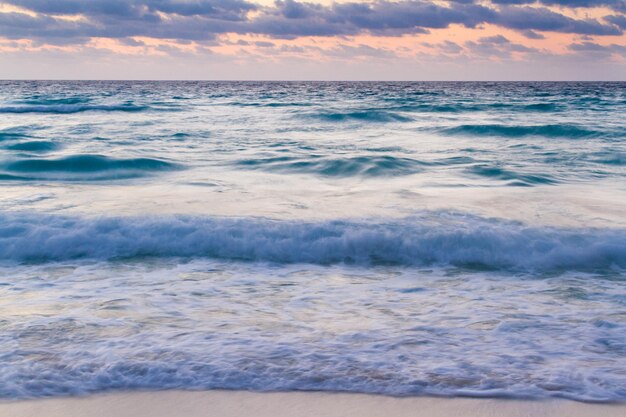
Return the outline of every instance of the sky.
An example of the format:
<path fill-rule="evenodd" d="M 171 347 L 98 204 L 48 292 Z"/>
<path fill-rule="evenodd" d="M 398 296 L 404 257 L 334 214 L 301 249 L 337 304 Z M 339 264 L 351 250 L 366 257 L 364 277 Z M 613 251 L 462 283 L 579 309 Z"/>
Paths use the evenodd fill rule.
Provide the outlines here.
<path fill-rule="evenodd" d="M 125 79 L 274 80 L 626 80 L 626 0 L 337 0 L 98 0 L 0 0 L 0 79 Z"/>

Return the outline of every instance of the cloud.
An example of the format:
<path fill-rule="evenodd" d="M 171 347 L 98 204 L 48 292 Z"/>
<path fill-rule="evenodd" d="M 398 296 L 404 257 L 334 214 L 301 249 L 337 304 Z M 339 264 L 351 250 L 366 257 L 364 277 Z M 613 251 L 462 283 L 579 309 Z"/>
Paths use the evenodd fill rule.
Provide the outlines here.
<path fill-rule="evenodd" d="M 494 11 L 486 7 L 475 5 L 452 5 L 455 7 L 443 7 L 427 1 L 408 1 L 398 2 L 378 1 L 371 3 L 338 3 L 328 6 L 312 3 L 300 3 L 293 0 L 285 0 L 275 2 L 275 7 L 264 9 L 264 13 L 236 30 L 240 33 L 247 32 L 285 38 L 292 38 L 302 36 L 320 36 L 353 35 L 365 33 L 396 35 L 420 33 L 426 33 L 428 29 L 445 28 L 453 24 L 459 24 L 469 27 L 474 27 L 493 17 Z"/>
<path fill-rule="evenodd" d="M 545 39 L 545 36 L 532 30 L 522 30 L 521 33 L 523 36 L 529 39 L 534 39 L 536 40 L 541 39 Z"/>
<path fill-rule="evenodd" d="M 548 6 L 557 6 L 571 8 L 591 8 L 604 7 L 619 11 L 626 11 L 626 0 L 492 0 L 492 3 L 503 5 L 529 5 L 539 3 Z"/>
<path fill-rule="evenodd" d="M 469 41 L 465 43 L 465 47 L 472 53 L 476 55 L 486 57 L 509 58 L 515 53 L 539 53 L 536 49 L 527 47 L 523 45 L 511 42 L 509 39 L 501 35 L 480 38 L 477 42 Z"/>
<path fill-rule="evenodd" d="M 612 24 L 604 24 L 594 19 L 577 20 L 544 8 L 532 7 L 507 7 L 503 8 L 495 19 L 491 22 L 510 29 L 556 32 L 604 36 L 605 35 L 620 35 L 623 33 L 620 28 Z"/>
<path fill-rule="evenodd" d="M 601 45 L 597 43 L 591 42 L 581 42 L 579 43 L 574 43 L 569 45 L 569 49 L 574 52 L 583 54 L 588 55 L 611 55 L 615 54 L 622 55 L 626 57 L 626 46 L 613 44 L 609 45 Z"/>
<path fill-rule="evenodd" d="M 15 1 L 5 1 L 5 3 L 21 7 L 38 13 L 56 15 L 75 15 L 80 14 L 92 17 L 104 17 L 128 20 L 137 20 L 160 21 L 158 13 L 175 14 L 181 16 L 198 16 L 211 17 L 226 20 L 241 20 L 245 18 L 247 12 L 258 9 L 258 5 L 242 0 L 201 0 L 195 1 L 173 0 L 31 0 L 17 0 Z"/>
<path fill-rule="evenodd" d="M 619 27 L 623 30 L 626 30 L 626 16 L 620 15 L 610 15 L 605 17 L 605 20 Z"/>
<path fill-rule="evenodd" d="M 355 46 L 345 45 L 342 44 L 337 47 L 324 53 L 328 56 L 345 59 L 356 58 L 369 58 L 373 57 L 386 59 L 387 58 L 395 58 L 396 56 L 393 52 L 382 48 L 376 48 L 363 44 Z"/>
<path fill-rule="evenodd" d="M 215 39 L 217 35 L 228 33 L 262 35 L 274 38 L 291 39 L 306 36 L 348 36 L 366 34 L 397 36 L 401 35 L 426 33 L 430 30 L 457 25 L 474 28 L 483 24 L 491 24 L 518 31 L 529 38 L 538 39 L 544 36 L 536 32 L 557 32 L 599 36 L 623 34 L 625 16 L 619 14 L 608 16 L 604 21 L 588 18 L 573 18 L 544 7 L 529 7 L 518 4 L 530 3 L 525 0 L 495 0 L 491 3 L 477 4 L 467 0 L 444 3 L 427 0 L 413 0 L 334 3 L 329 5 L 291 0 L 279 0 L 269 7 L 243 0 L 4 0 L 8 4 L 35 12 L 34 16 L 21 13 L 0 13 L 0 35 L 10 39 L 28 39 L 41 41 L 58 40 L 81 42 L 92 37 L 124 38 L 133 37 L 145 37 L 199 41 Z M 626 0 L 602 0 L 616 9 Z M 595 0 L 574 0 L 573 5 L 590 4 Z M 541 0 L 545 4 L 561 4 L 556 0 Z M 58 16 L 82 16 L 78 20 L 62 18 Z"/>
<path fill-rule="evenodd" d="M 14 45 L 14 50 L 0 52 L 0 74 L 7 79 L 193 79 L 245 79 L 316 80 L 320 79 L 345 80 L 594 80 L 623 80 L 624 68 L 623 60 L 613 58 L 620 53 L 619 46 L 608 46 L 618 51 L 611 55 L 579 51 L 589 47 L 575 47 L 567 54 L 555 54 L 545 51 L 525 53 L 522 60 L 518 53 L 511 57 L 499 55 L 496 60 L 488 56 L 477 56 L 463 44 L 452 45 L 452 41 L 431 44 L 432 49 L 421 53 L 402 53 L 395 57 L 377 57 L 375 52 L 362 50 L 359 54 L 363 58 L 347 59 L 341 55 L 340 45 L 359 47 L 347 42 L 310 42 L 308 46 L 281 42 L 270 52 L 272 59 L 264 59 L 263 49 L 251 52 L 239 51 L 235 54 L 223 54 L 218 48 L 212 53 L 196 53 L 193 49 L 167 51 L 166 54 L 175 54 L 175 59 L 164 58 L 164 54 L 131 53 L 120 56 L 119 52 L 101 48 L 94 42 L 74 48 L 21 49 L 19 46 L 30 42 L 0 41 L 1 46 Z M 440 54 L 439 47 L 450 47 L 449 53 Z M 499 42 L 494 47 L 507 48 L 506 43 Z M 252 39 L 248 46 L 255 47 Z M 428 46 L 421 42 L 415 46 Z M 510 43 L 516 44 L 511 36 Z"/>
<path fill-rule="evenodd" d="M 448 54 L 457 54 L 463 51 L 463 48 L 456 43 L 455 43 L 451 41 L 444 41 L 443 43 L 439 45 L 440 50 Z"/>

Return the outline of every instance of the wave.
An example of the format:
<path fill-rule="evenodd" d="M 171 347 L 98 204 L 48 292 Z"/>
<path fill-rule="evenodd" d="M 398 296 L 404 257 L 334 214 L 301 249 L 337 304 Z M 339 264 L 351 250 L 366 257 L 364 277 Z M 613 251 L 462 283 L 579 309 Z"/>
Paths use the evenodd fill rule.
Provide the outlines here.
<path fill-rule="evenodd" d="M 310 107 L 315 105 L 313 103 L 305 102 L 249 102 L 233 101 L 235 102 L 224 103 L 229 106 L 248 107 Z"/>
<path fill-rule="evenodd" d="M 179 169 L 179 165 L 157 159 L 145 158 L 117 159 L 99 155 L 76 155 L 55 159 L 24 159 L 7 163 L 2 167 L 7 174 L 18 174 L 20 178 L 39 179 L 88 180 L 119 179 L 142 176 L 151 171 L 161 171 Z"/>
<path fill-rule="evenodd" d="M 521 104 L 497 103 L 478 103 L 474 104 L 460 103 L 444 103 L 436 104 L 408 102 L 386 108 L 389 110 L 394 111 L 414 112 L 421 113 L 459 113 L 482 112 L 487 112 L 495 110 L 506 110 L 514 112 L 530 112 L 534 113 L 549 112 L 556 112 L 561 110 L 561 107 L 553 103 L 534 103 L 525 105 Z"/>
<path fill-rule="evenodd" d="M 30 180 L 30 178 L 21 176 L 8 174 L 0 173 L 0 181 L 25 181 Z"/>
<path fill-rule="evenodd" d="M 388 110 L 393 111 L 425 113 L 454 113 L 474 111 L 478 111 L 481 109 L 476 106 L 456 104 L 449 104 L 443 103 L 439 104 L 417 103 L 410 101 L 411 102 L 401 103 L 387 107 Z"/>
<path fill-rule="evenodd" d="M 103 217 L 95 218 L 60 216 L 36 213 L 7 212 L 0 214 L 0 260 L 11 262 L 42 262 L 87 259 L 105 260 L 119 258 L 152 257 L 194 257 L 244 261 L 257 261 L 284 264 L 298 263 L 321 264 L 424 266 L 448 266 L 481 270 L 498 270 L 543 273 L 556 273 L 570 271 L 608 271 L 626 268 L 626 229 L 588 229 L 541 227 L 531 227 L 523 224 L 459 213 L 439 212 L 426 212 L 402 219 L 377 219 L 354 221 L 283 221 L 260 218 L 240 218 L 193 216 L 135 217 Z"/>
<path fill-rule="evenodd" d="M 46 152 L 54 150 L 58 148 L 58 144 L 53 142 L 47 141 L 28 141 L 14 144 L 6 147 L 6 149 L 11 150 L 33 152 Z"/>
<path fill-rule="evenodd" d="M 388 156 L 362 156 L 360 157 L 336 158 L 310 157 L 305 160 L 292 157 L 280 157 L 244 160 L 237 162 L 238 166 L 248 169 L 260 169 L 272 172 L 303 173 L 334 177 L 353 177 L 358 176 L 369 177 L 392 176 L 409 175 L 422 171 L 423 163 L 413 159 Z"/>
<path fill-rule="evenodd" d="M 0 107 L 0 113 L 40 113 L 67 114 L 91 111 L 110 112 L 142 112 L 151 108 L 148 106 L 142 106 L 129 104 L 113 105 L 99 105 L 77 104 L 47 104 L 45 105 L 31 105 L 9 106 Z"/>
<path fill-rule="evenodd" d="M 483 165 L 475 165 L 465 171 L 470 174 L 488 178 L 509 181 L 509 185 L 516 186 L 529 186 L 547 184 L 555 184 L 559 182 L 546 174 L 541 175 L 535 174 L 529 174 L 519 173 L 495 166 Z"/>
<path fill-rule="evenodd" d="M 86 103 L 91 100 L 87 97 L 72 97 L 54 98 L 48 97 L 32 96 L 34 97 L 27 98 L 18 102 L 19 104 L 34 105 L 69 105 Z"/>
<path fill-rule="evenodd" d="M 30 137 L 27 135 L 22 133 L 7 131 L 0 131 L 0 141 L 9 141 L 21 139 Z"/>
<path fill-rule="evenodd" d="M 530 104 L 523 106 L 523 109 L 528 111 L 545 112 L 554 112 L 560 109 L 560 106 L 554 103 L 532 103 L 534 104 Z"/>
<path fill-rule="evenodd" d="M 514 112 L 555 112 L 560 110 L 564 107 L 555 103 L 546 102 L 530 103 L 531 104 L 516 103 L 494 102 L 496 103 L 477 104 L 476 108 L 480 110 L 487 111 L 496 109 L 497 110 L 508 110 Z"/>
<path fill-rule="evenodd" d="M 4 355 L 13 359 L 0 377 L 0 398 L 7 400 L 76 396 L 97 393 L 176 389 L 181 390 L 241 390 L 267 392 L 312 391 L 380 394 L 403 397 L 414 396 L 467 397 L 536 400 L 555 398 L 604 403 L 624 402 L 626 395 L 618 365 L 608 365 L 600 370 L 592 368 L 574 372 L 554 370 L 552 365 L 542 374 L 536 365 L 547 360 L 541 355 L 516 355 L 512 347 L 503 353 L 485 349 L 493 358 L 492 366 L 474 365 L 481 356 L 471 344 L 465 356 L 434 355 L 431 350 L 449 351 L 448 340 L 458 350 L 470 340 L 477 344 L 471 333 L 464 338 L 451 334 L 454 330 L 433 326 L 416 326 L 403 341 L 393 333 L 386 339 L 377 339 L 375 335 L 359 332 L 336 336 L 334 329 L 305 337 L 296 332 L 295 342 L 284 341 L 291 338 L 268 332 L 262 324 L 255 328 L 230 326 L 209 332 L 202 325 L 195 328 L 179 326 L 181 317 L 171 318 L 168 312 L 157 312 L 149 324 L 135 323 L 133 329 L 121 319 L 96 324 L 80 317 L 67 318 L 60 323 L 46 317 L 45 324 L 33 324 L 16 335 L 29 341 L 40 335 L 32 345 L 40 348 L 18 349 Z M 277 332 L 292 332 L 293 328 L 310 327 L 306 324 L 274 325 Z M 61 350 L 55 344 L 39 342 L 46 338 L 74 345 Z M 431 347 L 423 353 L 410 351 L 409 347 L 425 345 Z M 169 327 L 158 327 L 154 322 L 161 320 L 174 323 Z M 164 335 L 148 332 L 145 327 L 162 331 Z M 122 331 L 128 335 L 117 338 L 109 336 Z M 592 358 L 593 362 L 611 362 L 602 358 Z M 328 340 L 327 344 L 316 342 L 317 337 Z M 413 364 L 434 361 L 431 366 Z M 178 337 L 172 337 L 171 332 L 177 330 Z M 558 357 L 557 362 L 566 361 L 565 357 Z M 520 366 L 528 366 L 529 370 L 523 371 Z M 263 311 L 260 323 L 267 315 Z"/>
<path fill-rule="evenodd" d="M 590 154 L 588 160 L 595 163 L 607 165 L 623 166 L 626 165 L 626 152 L 614 151 L 609 151 L 605 152 L 597 152 Z"/>
<path fill-rule="evenodd" d="M 371 110 L 362 110 L 364 111 L 340 112 L 326 112 L 310 114 L 307 114 L 308 117 L 311 117 L 325 121 L 332 122 L 359 121 L 368 122 L 388 123 L 391 122 L 409 122 L 414 119 L 389 111 Z"/>
<path fill-rule="evenodd" d="M 538 125 L 522 126 L 495 124 L 467 124 L 449 128 L 440 129 L 441 133 L 449 135 L 491 136 L 510 137 L 539 136 L 561 138 L 589 138 L 605 136 L 608 133 L 600 131 L 587 129 L 571 125 Z"/>

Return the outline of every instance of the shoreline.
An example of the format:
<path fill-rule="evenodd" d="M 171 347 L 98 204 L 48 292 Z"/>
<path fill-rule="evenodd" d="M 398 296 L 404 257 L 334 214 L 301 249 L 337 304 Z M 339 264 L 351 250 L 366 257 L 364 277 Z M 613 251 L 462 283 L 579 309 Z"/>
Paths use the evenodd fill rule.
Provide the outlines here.
<path fill-rule="evenodd" d="M 626 415 L 626 403 L 586 403 L 562 399 L 528 400 L 488 398 L 440 397 L 393 397 L 369 394 L 321 392 L 260 392 L 213 390 L 207 391 L 188 391 L 171 390 L 148 392 L 144 391 L 95 394 L 91 396 L 37 399 L 0 402 L 0 416 L 23 417 L 197 417 L 213 416 L 220 417 L 376 417 L 387 415 L 393 417 L 445 417 L 452 416 L 475 417 L 585 417 L 589 416 L 618 417 Z"/>

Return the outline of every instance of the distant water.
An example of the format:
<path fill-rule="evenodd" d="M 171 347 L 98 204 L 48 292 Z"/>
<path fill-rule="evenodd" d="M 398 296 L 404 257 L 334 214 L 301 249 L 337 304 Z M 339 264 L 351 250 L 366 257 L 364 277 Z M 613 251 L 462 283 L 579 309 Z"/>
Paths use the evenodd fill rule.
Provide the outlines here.
<path fill-rule="evenodd" d="M 592 401 L 626 401 L 626 83 L 411 83 L 95 82 L 0 82 L 0 398 L 9 399 L 83 394 L 111 390 L 184 388 L 188 389 L 318 390 L 367 392 L 397 395 L 456 395 L 494 397 L 560 397 Z"/>

